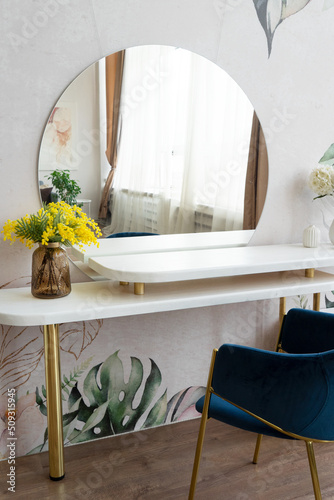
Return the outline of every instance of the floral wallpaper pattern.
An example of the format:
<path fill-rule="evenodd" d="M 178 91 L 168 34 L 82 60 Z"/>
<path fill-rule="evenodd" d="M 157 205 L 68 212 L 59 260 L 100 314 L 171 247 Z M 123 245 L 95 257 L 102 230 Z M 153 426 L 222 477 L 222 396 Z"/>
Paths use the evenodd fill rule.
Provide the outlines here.
<path fill-rule="evenodd" d="M 122 361 L 117 350 L 103 362 L 95 365 L 86 372 L 92 360 L 92 356 L 72 370 L 68 376 L 63 375 L 62 386 L 64 444 L 69 445 L 172 422 L 192 418 L 198 415 L 195 406 L 196 401 L 205 393 L 205 387 L 191 387 L 177 393 L 168 402 L 166 389 L 160 394 L 162 386 L 162 375 L 156 363 L 150 359 L 151 368 L 149 374 L 144 374 L 143 362 L 136 357 L 131 357 L 131 372 L 126 383 Z M 34 391 L 16 399 L 16 431 L 21 455 L 46 451 L 48 438 L 47 423 L 47 395 L 43 384 Z M 6 411 L 7 411 L 7 397 L 3 394 L 0 398 L 0 459 L 8 456 L 7 438 L 8 434 Z M 78 380 L 84 376 L 82 391 L 78 387 Z"/>
<path fill-rule="evenodd" d="M 303 9 L 311 0 L 253 0 L 254 4 L 259 20 L 266 35 L 268 47 L 268 54 L 270 57 L 274 35 L 277 28 L 284 20 Z"/>

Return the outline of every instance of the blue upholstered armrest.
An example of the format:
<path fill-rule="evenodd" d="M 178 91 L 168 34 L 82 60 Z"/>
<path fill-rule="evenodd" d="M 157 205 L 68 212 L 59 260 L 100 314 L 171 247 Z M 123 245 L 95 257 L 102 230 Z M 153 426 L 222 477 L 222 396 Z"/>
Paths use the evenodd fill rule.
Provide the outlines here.
<path fill-rule="evenodd" d="M 295 355 L 270 352 L 252 348 L 229 344 L 225 344 L 218 351 L 213 375 L 212 386 L 215 392 L 224 398 L 278 426 L 284 430 L 300 435 L 316 439 L 334 439 L 334 425 L 332 424 L 334 408 L 334 390 L 333 386 L 334 372 L 334 351 L 318 354 Z"/>

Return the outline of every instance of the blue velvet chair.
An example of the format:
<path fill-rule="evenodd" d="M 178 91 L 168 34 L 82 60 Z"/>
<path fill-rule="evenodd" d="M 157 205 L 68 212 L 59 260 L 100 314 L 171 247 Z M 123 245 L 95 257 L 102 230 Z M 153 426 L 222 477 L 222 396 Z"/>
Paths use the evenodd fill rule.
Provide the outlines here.
<path fill-rule="evenodd" d="M 286 439 L 302 439 L 306 445 L 315 498 L 321 500 L 321 494 L 312 442 L 321 442 L 334 441 L 334 314 L 300 309 L 291 309 L 284 319 L 278 344 L 280 352 L 273 352 L 231 344 L 226 344 L 213 351 L 208 380 L 206 395 L 197 402 L 196 407 L 202 414 L 189 495 L 189 500 L 193 500 L 207 419 L 213 418 L 236 427 L 258 434 L 253 463 L 257 463 L 261 440 L 263 435 Z"/>

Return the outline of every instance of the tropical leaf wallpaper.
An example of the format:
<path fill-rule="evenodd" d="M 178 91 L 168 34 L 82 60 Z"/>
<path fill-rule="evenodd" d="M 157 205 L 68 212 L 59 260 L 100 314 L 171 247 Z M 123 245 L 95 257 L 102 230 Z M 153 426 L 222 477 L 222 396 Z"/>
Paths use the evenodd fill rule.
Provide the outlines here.
<path fill-rule="evenodd" d="M 122 360 L 119 355 L 119 351 L 115 351 L 102 362 L 92 366 L 93 356 L 78 364 L 67 374 L 62 376 L 63 421 L 64 443 L 68 445 L 105 437 L 194 417 L 198 415 L 194 406 L 196 402 L 205 392 L 204 387 L 191 387 L 177 393 L 168 402 L 167 395 L 167 388 L 163 386 L 161 370 L 153 360 L 149 359 L 150 369 L 145 371 L 143 362 L 139 358 L 132 356 L 130 373 L 126 376 Z M 23 336 L 28 329 L 24 328 L 8 327 L 1 325 L 1 350 L 0 367 L 2 387 L 2 394 L 0 398 L 0 460 L 8 456 L 7 437 L 7 398 L 5 394 L 8 387 L 16 387 L 17 394 L 21 394 L 20 387 L 25 386 L 41 361 L 44 353 L 42 331 L 24 344 Z M 18 453 L 22 455 L 45 451 L 48 443 L 47 418 L 47 396 L 45 386 L 42 382 L 33 392 L 29 389 L 27 393 L 16 398 L 16 434 L 18 438 Z M 87 346 L 91 344 L 98 334 L 103 322 L 97 321 L 77 324 L 69 326 L 60 325 L 60 334 L 61 350 L 65 351 L 77 360 Z M 14 340 L 18 341 L 22 338 L 22 348 L 13 350 Z"/>
<path fill-rule="evenodd" d="M 284 20 L 303 9 L 311 0 L 253 0 L 257 15 L 267 38 L 268 54 L 270 57 L 274 35 L 277 28 Z"/>
<path fill-rule="evenodd" d="M 167 400 L 167 387 L 163 384 L 161 371 L 153 359 L 149 360 L 150 369 L 145 371 L 144 364 L 138 357 L 130 356 L 130 373 L 126 374 L 118 349 L 101 363 L 93 364 L 94 355 L 80 361 L 84 352 L 98 337 L 104 324 L 103 320 L 90 321 L 59 325 L 60 350 L 72 358 L 75 364 L 69 372 L 62 375 L 63 420 L 64 441 L 65 445 L 74 444 L 194 417 L 198 415 L 195 409 L 195 403 L 204 393 L 204 387 L 192 387 L 182 390 Z M 47 396 L 44 381 L 44 348 L 42 327 L 28 328 L 0 325 L 0 460 L 8 456 L 7 437 L 7 398 L 6 394 L 8 387 L 16 387 L 16 434 L 18 438 L 18 454 L 22 455 L 45 451 L 48 446 L 47 413 Z M 1 288 L 17 286 L 30 286 L 30 277 L 26 276 L 4 284 Z M 31 379 L 33 375 L 44 382 L 36 387 L 31 387 Z"/>
<path fill-rule="evenodd" d="M 162 378 L 160 370 L 154 361 L 150 360 L 151 368 L 148 374 L 144 374 L 143 364 L 137 357 L 131 357 L 131 371 L 127 382 L 125 382 L 125 376 L 122 362 L 119 357 L 120 352 L 116 351 L 103 362 L 92 367 L 84 377 L 82 391 L 78 387 L 78 379 L 86 366 L 81 366 L 69 374 L 69 378 L 64 375 L 62 385 L 64 409 L 68 410 L 63 416 L 64 445 L 78 443 L 150 427 L 198 416 L 194 406 L 196 402 L 205 392 L 205 387 L 189 388 L 176 395 L 168 402 L 166 388 L 160 395 Z M 35 398 L 31 396 L 42 415 L 46 417 L 47 411 L 46 391 L 44 385 L 40 389 L 36 388 Z M 43 451 L 47 442 L 48 434 L 46 428 L 43 441 L 28 453 L 33 453 Z"/>

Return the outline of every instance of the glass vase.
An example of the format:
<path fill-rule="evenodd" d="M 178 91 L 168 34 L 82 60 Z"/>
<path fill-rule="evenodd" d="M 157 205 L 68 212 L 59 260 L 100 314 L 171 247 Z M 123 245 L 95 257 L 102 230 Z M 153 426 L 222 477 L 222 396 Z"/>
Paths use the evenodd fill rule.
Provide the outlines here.
<path fill-rule="evenodd" d="M 69 263 L 65 249 L 61 248 L 59 243 L 50 243 L 46 246 L 39 243 L 39 247 L 34 252 L 32 258 L 32 271 L 31 292 L 34 297 L 47 299 L 64 297 L 69 294 L 71 290 Z"/>

